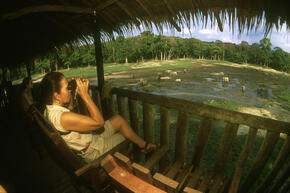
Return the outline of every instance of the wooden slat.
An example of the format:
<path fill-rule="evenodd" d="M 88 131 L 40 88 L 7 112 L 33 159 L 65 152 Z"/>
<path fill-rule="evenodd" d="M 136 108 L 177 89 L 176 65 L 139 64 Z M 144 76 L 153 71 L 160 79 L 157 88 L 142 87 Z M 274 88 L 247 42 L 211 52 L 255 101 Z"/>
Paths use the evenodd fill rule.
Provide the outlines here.
<path fill-rule="evenodd" d="M 189 115 L 185 112 L 181 111 L 178 115 L 177 126 L 176 130 L 175 149 L 175 160 L 179 160 L 183 162 L 185 158 L 186 147 L 188 131 L 189 123 Z"/>
<path fill-rule="evenodd" d="M 276 132 L 272 132 L 268 131 L 259 151 L 247 177 L 246 178 L 244 183 L 243 183 L 239 192 L 242 193 L 247 192 L 249 188 L 253 185 L 260 174 L 272 151 L 273 151 L 274 147 L 280 136 L 280 134 Z"/>
<path fill-rule="evenodd" d="M 238 191 L 240 180 L 242 173 L 243 167 L 250 153 L 254 143 L 256 137 L 257 131 L 258 130 L 254 128 L 250 128 L 249 130 L 249 134 L 248 134 L 246 143 L 242 151 L 236 164 L 233 176 L 231 179 L 231 183 L 230 185 L 229 192 L 233 193 L 237 193 Z"/>
<path fill-rule="evenodd" d="M 169 131 L 170 121 L 170 116 L 169 109 L 168 109 L 164 107 L 160 107 L 160 143 L 161 147 L 169 147 L 169 135 L 170 135 Z M 159 168 L 160 172 L 164 172 L 165 168 L 168 166 L 167 153 L 160 159 L 159 166 Z"/>
<path fill-rule="evenodd" d="M 145 141 L 152 143 L 154 142 L 154 112 L 153 105 L 152 105 L 148 103 L 143 103 L 143 123 L 144 137 Z"/>
<path fill-rule="evenodd" d="M 274 179 L 278 173 L 281 168 L 281 166 L 283 166 L 288 157 L 290 153 L 290 136 L 287 136 L 287 139 L 282 148 L 280 152 L 278 157 L 275 162 L 273 168 L 269 174 L 267 176 L 264 181 L 257 190 L 256 193 L 262 193 L 266 191 L 271 183 L 272 181 L 273 183 Z"/>
<path fill-rule="evenodd" d="M 136 163 L 134 163 L 132 164 L 133 172 L 134 174 L 141 179 L 151 184 L 153 183 L 153 180 L 151 175 L 150 170 Z"/>
<path fill-rule="evenodd" d="M 198 133 L 197 133 L 195 146 L 193 152 L 192 165 L 193 163 L 194 168 L 199 167 L 203 156 L 208 139 L 213 127 L 214 121 L 213 119 L 205 117 L 206 118 L 203 118 L 199 126 Z"/>
<path fill-rule="evenodd" d="M 189 187 L 185 187 L 183 191 L 183 193 L 203 193 L 199 191 L 191 188 Z"/>
<path fill-rule="evenodd" d="M 175 180 L 180 183 L 179 184 L 177 191 L 179 192 L 180 190 L 183 186 L 188 177 L 192 171 L 193 167 L 193 165 L 189 165 L 185 166 L 182 170 L 183 171 L 179 173 L 181 174 L 178 174 Z"/>
<path fill-rule="evenodd" d="M 171 15 L 174 16 L 175 14 L 175 12 L 173 8 L 170 4 L 168 0 L 163 0 L 163 1 L 166 5 Z"/>
<path fill-rule="evenodd" d="M 197 168 L 196 168 L 193 173 L 191 177 L 188 182 L 187 186 L 191 187 L 192 188 L 197 188 L 198 182 L 200 178 L 200 177 L 202 174 L 202 168 L 201 166 Z"/>
<path fill-rule="evenodd" d="M 97 106 L 99 109 L 101 113 L 103 113 L 102 109 L 101 102 L 100 94 L 97 88 L 98 87 L 90 87 L 92 92 L 92 98 L 94 102 Z"/>
<path fill-rule="evenodd" d="M 169 193 L 173 193 L 177 192 L 177 187 L 178 189 L 179 184 L 178 182 L 167 177 L 159 173 L 155 173 L 155 175 L 153 177 L 154 181 L 154 185 L 158 187 L 163 190 L 164 190 Z"/>
<path fill-rule="evenodd" d="M 134 171 L 133 170 L 131 164 L 132 164 L 130 160 L 127 156 L 124 155 L 119 152 L 115 152 L 114 155 L 115 158 L 117 162 L 120 166 L 124 168 L 130 172 Z"/>
<path fill-rule="evenodd" d="M 288 179 L 289 181 L 290 167 L 290 163 L 288 163 L 288 165 L 286 169 L 285 169 L 283 173 L 278 179 L 276 183 L 277 184 L 272 185 L 272 187 L 270 189 L 269 193 L 277 193 L 279 190 L 287 180 Z M 288 181 L 288 185 L 289 187 L 289 183 Z M 287 187 L 287 184 L 286 185 Z"/>
<path fill-rule="evenodd" d="M 101 4 L 99 3 L 96 9 L 97 12 L 99 12 L 110 6 L 116 2 L 117 1 L 119 0 L 107 0 L 102 2 L 105 2 Z"/>
<path fill-rule="evenodd" d="M 124 4 L 119 1 L 117 1 L 116 4 L 125 12 L 132 18 L 134 18 L 134 14 L 131 12 L 132 11 L 128 9 Z"/>
<path fill-rule="evenodd" d="M 207 171 L 206 175 L 202 178 L 202 181 L 200 185 L 197 189 L 202 192 L 206 192 L 206 191 L 212 180 L 213 176 L 213 172 L 214 171 L 211 170 Z"/>
<path fill-rule="evenodd" d="M 162 147 L 155 152 L 153 154 L 146 162 L 144 165 L 144 167 L 149 169 L 150 170 L 152 169 L 154 165 L 156 165 L 157 162 L 161 160 L 168 151 L 170 149 L 166 146 L 165 146 L 163 147 Z"/>
<path fill-rule="evenodd" d="M 221 175 L 216 176 L 213 180 L 213 184 L 211 188 L 210 186 L 210 193 L 215 193 L 219 192 L 222 187 L 223 183 L 223 176 Z"/>
<path fill-rule="evenodd" d="M 107 105 L 108 113 L 110 117 L 114 116 L 116 114 L 115 111 L 115 103 L 114 98 L 111 94 L 109 97 L 108 95 L 107 101 Z"/>
<path fill-rule="evenodd" d="M 124 89 L 117 88 L 113 88 L 111 92 L 116 94 L 129 97 L 136 100 L 141 100 L 144 102 L 152 103 L 169 108 L 173 108 L 181 111 L 190 112 L 204 117 L 208 117 L 216 119 L 224 120 L 233 123 L 247 125 L 254 128 L 259 126 L 259 129 L 266 129 L 266 130 L 290 134 L 290 123 L 271 119 L 244 113 L 223 109 L 216 107 L 186 100 L 157 95 L 146 93 L 141 93 Z"/>
<path fill-rule="evenodd" d="M 151 12 L 144 3 L 144 1 L 140 0 L 136 0 L 138 3 L 145 11 L 151 18 L 153 18 L 153 14 Z"/>
<path fill-rule="evenodd" d="M 174 179 L 179 170 L 183 165 L 184 164 L 182 160 L 179 160 L 175 161 L 175 163 L 171 166 L 170 170 L 166 173 L 166 176 L 172 179 Z"/>
<path fill-rule="evenodd" d="M 128 118 L 126 108 L 126 98 L 121 96 L 117 96 L 118 111 L 121 116 L 126 120 L 128 121 Z"/>
<path fill-rule="evenodd" d="M 136 134 L 139 135 L 139 129 L 138 131 L 139 126 L 138 119 L 138 105 L 137 101 L 129 98 L 128 100 L 129 106 L 130 124 L 130 125 Z M 139 162 L 141 158 L 141 154 L 138 146 L 134 144 L 133 146 L 133 150 L 134 160 L 135 162 Z"/>
<path fill-rule="evenodd" d="M 211 170 L 212 175 L 211 178 L 213 178 L 213 188 L 215 189 L 211 189 L 210 192 L 215 192 L 219 191 L 217 190 L 220 186 L 219 185 L 221 181 L 219 180 L 221 179 L 223 175 L 226 162 L 230 154 L 238 129 L 239 125 L 237 124 L 227 123 L 227 124 L 224 130 L 219 148 L 217 155 L 215 159 L 215 163 L 212 172 Z M 210 181 L 207 180 L 203 180 L 203 181 L 199 189 L 203 192 L 205 192 L 210 184 L 205 183 Z"/>
<path fill-rule="evenodd" d="M 133 192 L 140 192 L 161 193 L 165 193 L 164 191 L 137 177 L 131 173 L 124 169 L 119 166 L 116 162 L 112 156 L 108 155 L 102 160 L 101 164 L 102 166 L 108 174 L 110 178 L 111 179 L 112 179 L 110 184 L 117 188 L 117 191 L 130 193 Z"/>

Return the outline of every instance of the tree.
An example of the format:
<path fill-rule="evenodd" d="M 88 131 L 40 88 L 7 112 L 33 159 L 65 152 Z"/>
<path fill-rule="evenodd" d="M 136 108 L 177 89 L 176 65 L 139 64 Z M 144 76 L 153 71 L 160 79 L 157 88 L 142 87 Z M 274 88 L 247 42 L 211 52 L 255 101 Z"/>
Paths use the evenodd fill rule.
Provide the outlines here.
<path fill-rule="evenodd" d="M 261 50 L 259 57 L 261 64 L 265 65 L 263 66 L 268 66 L 270 64 L 271 60 L 271 48 L 272 44 L 268 38 L 264 38 L 260 40 L 260 42 L 259 46 Z"/>

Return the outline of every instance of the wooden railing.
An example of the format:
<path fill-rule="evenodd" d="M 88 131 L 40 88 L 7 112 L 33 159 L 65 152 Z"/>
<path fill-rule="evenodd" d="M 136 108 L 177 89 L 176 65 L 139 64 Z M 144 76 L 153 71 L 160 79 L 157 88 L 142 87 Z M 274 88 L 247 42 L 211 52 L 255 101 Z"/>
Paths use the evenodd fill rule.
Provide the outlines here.
<path fill-rule="evenodd" d="M 287 191 L 289 187 L 289 171 L 290 165 L 289 161 L 290 145 L 290 123 L 223 109 L 186 100 L 116 88 L 112 88 L 107 96 L 104 96 L 107 105 L 102 109 L 111 116 L 118 113 L 127 119 L 134 131 L 140 134 L 141 129 L 139 123 L 143 120 L 143 131 L 145 140 L 151 142 L 160 142 L 161 147 L 155 155 L 145 162 L 144 167 L 152 169 L 157 162 L 159 162 L 159 172 L 172 179 L 180 183 L 176 191 L 180 190 L 186 186 L 200 190 L 202 192 L 237 192 L 241 193 L 252 192 L 260 193 L 269 192 Z M 215 124 L 219 119 L 226 123 L 222 133 L 220 143 L 212 167 L 209 169 L 204 168 L 204 156 L 209 139 L 212 131 L 216 129 Z M 234 151 L 237 156 L 234 165 L 229 177 L 225 178 L 225 172 L 238 131 L 241 125 L 249 127 L 246 139 L 240 151 Z M 172 110 L 178 110 L 175 139 L 175 142 L 170 141 L 170 132 L 172 115 L 170 115 Z M 256 155 L 253 161 L 249 160 L 250 156 L 253 151 L 254 144 L 260 131 L 264 131 L 262 142 Z M 261 180 L 256 183 L 257 179 L 261 179 L 261 175 L 270 157 L 275 160 L 272 164 L 271 170 L 268 168 L 265 176 Z M 190 128 L 190 121 L 193 116 L 199 116 L 200 120 L 198 128 Z M 276 147 L 278 142 L 283 143 L 280 147 L 278 155 L 275 158 L 273 151 Z M 159 114 L 160 129 L 155 127 L 155 115 Z M 193 130 L 197 130 L 196 135 L 194 139 L 189 138 L 188 133 Z M 185 165 L 185 161 L 187 154 L 191 154 L 192 159 L 189 164 Z M 168 152 L 174 152 L 173 163 L 168 160 Z M 194 142 L 191 153 L 187 145 L 188 140 Z M 154 139 L 156 129 L 160 131 L 160 139 Z M 140 159 L 140 157 L 135 149 L 135 159 Z M 155 111 L 156 105 L 160 109 L 158 113 Z M 174 151 L 170 148 L 170 143 L 173 143 Z M 250 161 L 250 169 L 245 167 Z M 97 89 L 95 87 L 91 87 L 94 93 Z M 95 102 L 102 100 L 95 98 Z"/>

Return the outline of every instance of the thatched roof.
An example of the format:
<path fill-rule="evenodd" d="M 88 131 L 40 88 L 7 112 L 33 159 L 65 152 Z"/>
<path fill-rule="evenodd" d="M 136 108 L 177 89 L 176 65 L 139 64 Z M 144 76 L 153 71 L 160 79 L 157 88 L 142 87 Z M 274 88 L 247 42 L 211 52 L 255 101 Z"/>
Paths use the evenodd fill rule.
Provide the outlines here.
<path fill-rule="evenodd" d="M 114 33 L 119 33 L 128 32 L 137 27 L 152 27 L 152 22 L 160 31 L 164 25 L 179 30 L 185 26 L 189 26 L 192 20 L 194 25 L 200 19 L 206 20 L 209 15 L 212 23 L 217 23 L 220 30 L 222 30 L 225 19 L 229 19 L 229 24 L 232 28 L 237 20 L 240 31 L 247 30 L 252 30 L 261 24 L 263 17 L 265 20 L 265 34 L 273 27 L 280 27 L 285 23 L 290 30 L 290 8 L 287 0 L 178 0 L 10 0 L 5 2 L 6 6 L 1 5 L 0 25 L 1 23 L 0 38 L 1 48 L 2 48 L 0 66 L 18 65 L 34 57 L 44 53 L 54 47 L 91 35 L 93 31 L 100 29 L 102 36 L 108 37 Z"/>

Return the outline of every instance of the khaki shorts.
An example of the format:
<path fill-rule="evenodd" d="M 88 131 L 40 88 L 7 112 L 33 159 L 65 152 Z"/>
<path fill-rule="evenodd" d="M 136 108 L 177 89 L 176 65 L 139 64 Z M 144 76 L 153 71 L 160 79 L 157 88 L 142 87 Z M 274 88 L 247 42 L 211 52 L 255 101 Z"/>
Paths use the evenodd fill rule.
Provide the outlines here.
<path fill-rule="evenodd" d="M 90 162 L 96 159 L 116 146 L 125 140 L 124 136 L 119 132 L 115 133 L 115 131 L 110 121 L 106 120 L 104 126 L 104 132 L 100 134 L 94 134 L 90 145 L 86 152 L 80 154 L 83 159 L 87 162 Z"/>

